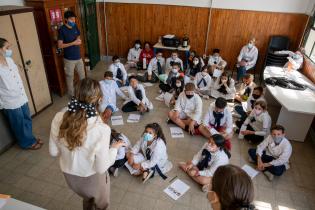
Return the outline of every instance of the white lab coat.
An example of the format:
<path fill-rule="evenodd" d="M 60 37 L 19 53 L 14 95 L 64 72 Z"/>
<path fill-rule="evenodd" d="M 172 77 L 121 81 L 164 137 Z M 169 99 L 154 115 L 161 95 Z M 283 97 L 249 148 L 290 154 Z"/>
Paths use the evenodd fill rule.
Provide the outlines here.
<path fill-rule="evenodd" d="M 135 94 L 135 90 L 130 86 L 128 86 L 129 101 L 133 101 L 134 103 L 138 105 L 142 102 L 146 107 L 147 108 L 151 110 L 153 109 L 153 105 L 146 96 L 145 90 L 142 84 L 138 84 L 137 88 L 135 89 L 140 90 L 141 90 L 143 98 L 142 101 L 141 101 L 137 98 Z"/>
<path fill-rule="evenodd" d="M 247 125 L 251 125 L 251 126 L 254 130 L 256 135 L 267 137 L 269 134 L 272 121 L 270 116 L 268 112 L 266 111 L 262 112 L 261 114 L 257 116 L 254 111 L 253 109 L 243 124 L 241 128 L 241 130 L 246 130 Z M 252 119 L 255 118 L 255 122 L 251 122 L 251 118 Z"/>
<path fill-rule="evenodd" d="M 231 77 L 230 80 L 230 85 L 226 88 L 227 92 L 227 94 L 224 94 L 218 91 L 218 89 L 224 84 L 219 84 L 221 79 L 219 78 L 218 77 L 214 83 L 213 88 L 211 90 L 211 96 L 215 98 L 221 97 L 227 100 L 231 100 L 235 98 L 236 89 L 235 88 L 235 83 L 233 79 Z"/>
<path fill-rule="evenodd" d="M 157 76 L 158 74 L 158 68 L 157 64 L 158 60 L 155 56 L 153 59 L 151 59 L 150 63 L 149 63 L 147 71 L 148 71 L 148 75 L 152 75 L 153 71 Z M 162 70 L 165 74 L 165 58 L 163 58 L 158 62 L 160 62 L 162 69 Z"/>
<path fill-rule="evenodd" d="M 212 85 L 212 79 L 210 75 L 208 73 L 206 76 L 202 76 L 202 72 L 198 72 L 195 77 L 194 84 L 195 82 L 196 89 L 197 87 L 200 90 L 210 90 Z M 205 79 L 205 80 L 207 84 L 208 85 L 204 86 L 203 82 L 201 82 L 199 87 L 198 87 L 198 83 L 200 82 L 202 78 Z"/>
<path fill-rule="evenodd" d="M 190 99 L 187 98 L 185 94 L 185 91 L 183 91 L 179 96 L 176 102 L 174 110 L 184 114 L 185 115 L 189 117 L 193 120 L 197 122 L 199 122 L 201 118 L 202 112 L 202 101 L 199 95 L 195 93 L 194 92 L 194 97 L 193 97 Z"/>
<path fill-rule="evenodd" d="M 119 140 L 121 140 L 127 145 L 123 147 L 120 147 L 117 152 L 116 160 L 120 160 L 125 158 L 126 153 L 127 153 L 131 146 L 131 144 L 128 138 L 128 137 L 123 134 L 120 134 Z"/>
<path fill-rule="evenodd" d="M 249 96 L 253 94 L 252 93 L 254 89 L 256 86 L 257 85 L 253 82 L 252 82 L 248 85 L 246 85 L 246 84 L 242 82 L 239 90 L 239 95 L 244 95 L 244 94 L 246 90 L 246 88 L 250 88 L 251 92 L 250 90 Z"/>
<path fill-rule="evenodd" d="M 226 153 L 222 150 L 219 150 L 213 154 L 211 154 L 211 159 L 208 164 L 208 167 L 201 171 L 199 171 L 200 176 L 213 177 L 214 174 L 218 167 L 229 164 L 229 159 Z M 207 148 L 209 143 L 205 143 L 199 152 L 195 155 L 194 156 L 192 161 L 193 165 L 197 165 L 202 159 L 202 151 Z"/>
<path fill-rule="evenodd" d="M 247 104 L 245 108 L 246 108 L 245 110 L 243 106 L 243 108 L 245 112 L 247 112 L 252 111 L 252 107 L 253 103 L 255 103 L 257 101 L 262 100 L 266 102 L 266 101 L 263 95 L 258 98 L 259 99 L 254 99 L 252 95 L 251 95 L 246 102 L 246 104 Z"/>
<path fill-rule="evenodd" d="M 178 63 L 180 63 L 180 67 L 182 71 L 184 69 L 183 66 L 183 61 L 179 58 L 177 57 L 174 61 L 172 57 L 168 57 L 170 58 L 167 58 L 166 62 L 166 66 L 165 69 L 168 70 L 169 70 L 173 67 L 170 65 L 171 61 Z"/>
<path fill-rule="evenodd" d="M 217 58 L 212 55 L 210 55 L 208 61 L 208 66 L 211 66 L 215 64 L 216 61 L 216 64 L 224 69 L 226 67 L 227 63 L 225 60 L 224 61 L 220 55 L 218 58 Z"/>
<path fill-rule="evenodd" d="M 102 101 L 100 105 L 99 110 L 100 112 L 104 112 L 104 111 L 108 105 L 112 106 L 114 110 L 114 111 L 118 111 L 116 104 L 117 99 L 116 94 L 118 95 L 125 100 L 129 99 L 128 98 L 120 89 L 117 84 L 114 80 L 113 81 L 112 79 L 110 84 L 106 84 L 104 80 L 103 80 L 99 82 L 100 84 L 103 95 Z"/>
<path fill-rule="evenodd" d="M 142 49 L 141 48 L 137 49 L 133 47 L 134 48 L 130 48 L 128 54 L 127 58 L 127 62 L 134 62 L 134 61 L 138 62 L 139 60 L 140 54 Z"/>
<path fill-rule="evenodd" d="M 121 63 L 116 64 L 112 63 L 109 67 L 109 69 L 113 74 L 113 78 L 114 80 L 118 80 L 117 75 L 117 69 L 120 68 L 122 72 L 123 76 L 123 81 L 127 81 L 127 73 L 125 68 L 123 64 Z"/>
<path fill-rule="evenodd" d="M 250 48 L 249 50 L 248 45 L 244 45 L 246 46 L 243 46 L 237 59 L 239 63 L 242 60 L 246 60 L 248 61 L 248 65 L 246 66 L 246 70 L 250 69 L 255 66 L 257 61 L 258 55 L 258 50 L 256 46 L 253 46 L 251 50 Z"/>

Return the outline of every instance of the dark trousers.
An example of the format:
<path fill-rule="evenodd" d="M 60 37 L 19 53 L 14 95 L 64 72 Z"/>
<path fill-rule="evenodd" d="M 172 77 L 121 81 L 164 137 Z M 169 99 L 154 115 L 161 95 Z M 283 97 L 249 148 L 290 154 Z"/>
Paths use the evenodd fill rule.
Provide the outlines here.
<path fill-rule="evenodd" d="M 20 147 L 25 149 L 32 146 L 32 145 L 36 143 L 36 139 L 33 135 L 32 130 L 32 120 L 30 114 L 29 108 L 27 103 L 24 104 L 24 105 L 16 109 L 4 109 L 3 112 L 4 114 L 7 118 L 9 122 L 10 127 L 13 132 L 16 139 Z"/>
<path fill-rule="evenodd" d="M 248 134 L 250 135 L 244 135 L 244 138 L 247 140 L 252 142 L 253 143 L 259 143 L 263 141 L 264 140 L 264 136 L 261 136 L 253 134 Z M 236 121 L 235 123 L 238 128 L 241 128 L 242 124 L 243 126 L 243 121 L 242 123 L 239 119 L 239 121 Z M 251 125 L 247 125 L 247 130 L 254 131 L 254 130 Z"/>
<path fill-rule="evenodd" d="M 122 111 L 125 112 L 133 112 L 138 110 L 138 108 L 137 104 L 136 104 L 132 101 L 129 102 L 124 105 L 123 104 Z"/>
<path fill-rule="evenodd" d="M 114 161 L 116 162 L 110 167 L 119 168 L 123 167 L 127 160 L 126 156 L 125 158 L 118 160 Z"/>
<path fill-rule="evenodd" d="M 246 67 L 245 66 L 241 66 L 237 68 L 237 81 L 241 81 L 240 80 L 246 73 Z"/>
<path fill-rule="evenodd" d="M 265 168 L 265 171 L 269 171 L 271 173 L 276 176 L 281 176 L 284 172 L 286 169 L 285 165 L 281 165 L 279 166 L 272 166 Z M 253 148 L 248 150 L 248 153 L 252 160 L 257 164 L 257 158 L 256 149 Z M 268 163 L 270 162 L 275 159 L 271 156 L 266 155 L 264 151 L 261 158 L 263 163 Z"/>
<path fill-rule="evenodd" d="M 240 121 L 243 123 L 246 119 L 247 118 L 247 114 L 244 110 L 242 106 L 243 105 L 236 105 L 234 108 L 235 110 L 241 117 Z"/>
<path fill-rule="evenodd" d="M 164 92 L 168 92 L 173 88 L 168 84 L 161 83 L 159 86 L 160 89 Z"/>

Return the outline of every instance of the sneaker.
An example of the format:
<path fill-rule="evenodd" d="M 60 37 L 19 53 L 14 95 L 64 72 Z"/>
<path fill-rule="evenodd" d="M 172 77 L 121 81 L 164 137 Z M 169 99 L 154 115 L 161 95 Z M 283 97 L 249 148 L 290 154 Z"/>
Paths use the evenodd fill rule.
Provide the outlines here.
<path fill-rule="evenodd" d="M 160 101 L 164 101 L 164 93 L 162 93 L 154 99 L 156 99 L 156 100 Z"/>
<path fill-rule="evenodd" d="M 118 170 L 120 169 L 116 168 L 113 170 L 113 176 L 116 177 L 118 176 Z"/>
<path fill-rule="evenodd" d="M 262 173 L 267 177 L 267 178 L 270 182 L 271 181 L 274 179 L 274 175 L 269 172 L 270 171 L 266 171 Z"/>
<path fill-rule="evenodd" d="M 205 184 L 207 185 L 203 185 L 202 188 L 202 192 L 208 193 L 209 191 L 209 184 Z"/>
<path fill-rule="evenodd" d="M 143 174 L 143 178 L 142 181 L 143 179 L 143 184 L 149 179 L 152 177 L 154 171 L 152 170 L 148 171 L 150 172 L 146 171 L 144 172 Z"/>

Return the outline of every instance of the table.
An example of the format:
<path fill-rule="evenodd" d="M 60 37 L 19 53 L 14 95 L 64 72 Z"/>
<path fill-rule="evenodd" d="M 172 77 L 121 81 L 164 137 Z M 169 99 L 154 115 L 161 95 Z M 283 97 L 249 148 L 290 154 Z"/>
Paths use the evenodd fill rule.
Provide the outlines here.
<path fill-rule="evenodd" d="M 288 89 L 282 88 L 278 86 L 274 86 L 267 85 L 266 97 L 268 104 L 272 104 L 275 100 L 281 105 L 281 109 L 276 123 L 281 125 L 285 127 L 286 131 L 286 135 L 288 139 L 297 141 L 304 142 L 305 138 L 312 123 L 313 119 L 315 115 L 315 92 L 308 88 L 304 91 Z M 286 77 L 294 80 L 302 84 L 307 84 L 315 89 L 314 84 L 305 76 L 298 71 L 294 71 L 290 73 L 286 73 L 283 69 L 279 67 L 267 66 L 264 71 L 264 79 L 271 77 Z"/>
<path fill-rule="evenodd" d="M 165 46 L 161 43 L 157 42 L 159 43 L 157 43 L 153 46 L 154 52 L 155 55 L 157 50 L 157 49 L 170 50 L 176 50 L 185 52 L 186 60 L 186 67 L 188 63 L 188 59 L 190 55 L 190 50 L 191 46 L 189 44 L 188 46 L 184 48 L 185 47 L 180 46 L 176 48 L 177 47 L 169 47 Z"/>

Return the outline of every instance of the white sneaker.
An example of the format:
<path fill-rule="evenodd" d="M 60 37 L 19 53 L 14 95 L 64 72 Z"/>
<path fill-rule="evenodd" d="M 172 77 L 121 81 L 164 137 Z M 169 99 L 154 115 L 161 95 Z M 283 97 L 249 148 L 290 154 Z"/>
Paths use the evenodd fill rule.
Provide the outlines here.
<path fill-rule="evenodd" d="M 148 173 L 147 171 L 143 173 L 143 184 L 148 180 L 150 179 L 153 174 L 154 171 L 152 170 L 151 169 Z"/>
<path fill-rule="evenodd" d="M 270 171 L 266 171 L 262 173 L 267 177 L 267 178 L 270 182 L 271 181 L 274 179 L 274 175 L 269 172 Z"/>
<path fill-rule="evenodd" d="M 164 101 L 164 93 L 161 94 L 155 98 L 156 100 L 160 101 Z"/>
<path fill-rule="evenodd" d="M 118 170 L 120 169 L 116 168 L 115 168 L 113 172 L 113 176 L 116 177 L 118 176 Z"/>

